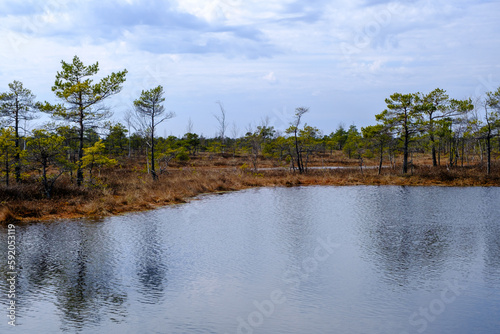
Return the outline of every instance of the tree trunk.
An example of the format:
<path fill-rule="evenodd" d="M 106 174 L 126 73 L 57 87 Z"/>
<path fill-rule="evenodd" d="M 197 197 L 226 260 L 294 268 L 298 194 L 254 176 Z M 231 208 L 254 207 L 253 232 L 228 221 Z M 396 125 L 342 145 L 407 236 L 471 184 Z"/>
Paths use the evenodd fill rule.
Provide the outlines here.
<path fill-rule="evenodd" d="M 44 189 L 46 195 L 49 200 L 51 197 L 51 190 L 48 183 L 47 176 L 47 164 L 45 161 L 42 165 L 42 177 Z"/>
<path fill-rule="evenodd" d="M 382 166 L 383 162 L 383 145 L 381 142 L 380 149 L 380 157 L 378 171 L 378 175 L 382 174 L 381 173 Z"/>
<path fill-rule="evenodd" d="M 488 134 L 486 139 L 487 149 L 487 174 L 490 175 L 491 171 L 491 130 L 488 130 Z"/>
<path fill-rule="evenodd" d="M 93 165 L 93 161 L 90 165 L 89 172 L 89 179 L 91 185 L 92 183 L 92 175 Z"/>
<path fill-rule="evenodd" d="M 306 160 L 304 168 L 304 170 L 306 173 L 308 169 L 309 155 L 310 153 L 308 149 L 306 152 Z"/>
<path fill-rule="evenodd" d="M 299 170 L 299 173 L 302 174 L 303 172 L 303 168 L 301 162 L 300 150 L 299 148 L 297 134 L 297 130 L 299 129 L 295 129 L 294 135 L 295 139 L 295 144 L 297 159 L 297 166 Z"/>
<path fill-rule="evenodd" d="M 84 122 L 83 124 L 84 112 L 83 107 L 84 106 L 80 105 L 80 109 L 79 126 L 80 126 L 79 133 L 79 147 L 78 152 L 77 173 L 77 186 L 81 186 L 83 182 L 83 171 L 82 167 L 84 136 Z"/>
<path fill-rule="evenodd" d="M 6 173 L 5 182 L 7 188 L 9 185 L 9 159 L 8 152 L 8 148 L 7 146 L 5 153 L 5 171 Z"/>
<path fill-rule="evenodd" d="M 440 165 L 441 153 L 441 141 L 439 142 L 438 153 L 438 165 Z"/>
<path fill-rule="evenodd" d="M 462 142 L 461 159 L 461 166 L 463 169 L 464 165 L 464 161 L 465 147 L 465 140 L 466 139 L 462 138 Z"/>
<path fill-rule="evenodd" d="M 157 176 L 155 169 L 154 146 L 154 110 L 153 108 L 152 117 L 151 136 L 151 172 L 153 180 L 156 181 L 158 177 Z"/>
<path fill-rule="evenodd" d="M 15 128 L 15 150 L 16 148 L 15 156 L 15 179 L 17 183 L 21 183 L 21 179 L 20 150 L 20 148 L 19 127 L 18 102 L 16 100 L 16 107 Z"/>
<path fill-rule="evenodd" d="M 455 157 L 456 153 L 454 140 L 452 139 L 450 139 L 450 148 L 449 159 L 449 163 L 450 167 L 453 167 L 455 164 Z"/>
<path fill-rule="evenodd" d="M 434 132 L 434 127 L 433 120 L 431 117 L 430 122 L 430 139 L 431 143 L 432 153 L 433 166 L 436 167 L 437 165 L 436 150 Z"/>
<path fill-rule="evenodd" d="M 432 152 L 432 157 L 433 165 L 435 168 L 438 164 L 437 162 L 436 151 L 434 135 L 431 135 L 430 140 L 431 138 Z"/>
<path fill-rule="evenodd" d="M 404 140 L 404 149 L 403 147 L 404 152 L 403 163 L 403 174 L 406 174 L 408 171 L 408 159 L 409 151 L 408 153 L 409 140 L 408 131 L 407 127 L 405 127 Z"/>

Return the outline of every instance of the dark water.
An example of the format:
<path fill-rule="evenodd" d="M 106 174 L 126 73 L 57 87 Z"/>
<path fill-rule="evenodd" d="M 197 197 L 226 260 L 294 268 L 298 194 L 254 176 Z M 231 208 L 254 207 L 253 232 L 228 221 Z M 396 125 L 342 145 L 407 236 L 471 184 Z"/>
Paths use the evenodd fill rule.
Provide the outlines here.
<path fill-rule="evenodd" d="M 202 198 L 189 204 L 99 221 L 78 220 L 16 227 L 17 249 L 16 328 L 7 325 L 7 229 L 0 229 L 0 251 L 1 333 L 373 333 L 500 333 L 500 188 L 378 187 L 305 187 L 297 188 L 258 189 Z"/>

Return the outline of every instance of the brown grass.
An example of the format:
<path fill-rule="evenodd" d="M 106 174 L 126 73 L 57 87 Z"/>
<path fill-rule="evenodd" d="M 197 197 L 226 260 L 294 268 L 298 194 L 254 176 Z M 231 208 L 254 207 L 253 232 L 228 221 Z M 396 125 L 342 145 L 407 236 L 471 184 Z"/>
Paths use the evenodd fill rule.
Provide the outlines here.
<path fill-rule="evenodd" d="M 56 184 L 53 199 L 44 199 L 40 186 L 35 183 L 22 184 L 0 189 L 0 221 L 29 220 L 46 220 L 58 218 L 99 217 L 114 215 L 126 212 L 148 210 L 157 207 L 177 203 L 182 203 L 199 194 L 238 190 L 253 187 L 265 187 L 311 185 L 401 185 L 424 186 L 438 185 L 443 186 L 500 186 L 500 169 L 497 165 L 490 176 L 485 175 L 484 166 L 479 166 L 448 169 L 444 167 L 414 166 L 413 175 L 402 175 L 399 171 L 385 168 L 380 176 L 375 169 L 364 169 L 362 173 L 359 168 L 341 169 L 313 169 L 304 174 L 295 173 L 287 169 L 260 170 L 256 172 L 249 168 L 239 168 L 245 163 L 250 166 L 247 159 L 217 156 L 210 158 L 206 156 L 171 166 L 168 173 L 163 173 L 155 183 L 145 171 L 139 161 L 126 161 L 114 168 L 102 171 L 98 184 L 79 188 L 66 177 Z M 275 167 L 276 161 L 259 160 L 259 167 Z M 355 165 L 357 161 L 343 159 L 341 165 Z M 320 157 L 312 164 L 325 165 L 326 158 Z M 332 157 L 331 160 L 339 161 L 338 157 Z"/>

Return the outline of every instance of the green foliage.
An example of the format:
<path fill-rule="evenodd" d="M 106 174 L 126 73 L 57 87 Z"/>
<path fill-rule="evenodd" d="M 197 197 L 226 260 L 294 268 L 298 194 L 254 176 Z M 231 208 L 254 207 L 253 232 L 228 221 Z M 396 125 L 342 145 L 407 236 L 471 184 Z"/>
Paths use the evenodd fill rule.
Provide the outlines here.
<path fill-rule="evenodd" d="M 40 107 L 54 118 L 60 119 L 74 123 L 78 126 L 79 132 L 78 141 L 77 182 L 79 186 L 83 181 L 82 161 L 85 135 L 86 130 L 91 128 L 111 115 L 107 108 L 99 106 L 105 99 L 120 92 L 126 76 L 127 70 L 111 74 L 103 78 L 98 83 L 93 83 L 92 77 L 98 73 L 99 69 L 98 62 L 91 65 L 85 66 L 77 56 L 75 55 L 71 64 L 61 60 L 62 71 L 57 72 L 55 82 L 52 90 L 55 94 L 64 104 L 52 105 L 46 102 Z"/>
<path fill-rule="evenodd" d="M 14 125 L 14 131 L 17 132 L 22 125 L 20 121 L 29 121 L 36 118 L 36 112 L 38 111 L 37 104 L 35 101 L 35 95 L 28 89 L 23 87 L 22 82 L 14 81 L 9 84 L 9 91 L 4 93 L 0 93 L 0 117 L 4 119 L 6 125 Z"/>
<path fill-rule="evenodd" d="M 261 138 L 263 142 L 266 142 L 272 139 L 274 136 L 276 132 L 273 126 L 264 125 L 260 125 L 259 127 L 258 125 L 255 133 Z"/>
<path fill-rule="evenodd" d="M 139 133 L 135 133 L 131 135 L 129 139 L 130 141 L 131 150 L 140 153 L 145 152 L 145 148 L 147 145 L 147 138 L 146 138 Z"/>
<path fill-rule="evenodd" d="M 186 133 L 183 138 L 183 145 L 189 152 L 189 154 L 194 155 L 200 145 L 200 140 L 198 135 L 194 133 Z"/>
<path fill-rule="evenodd" d="M 57 72 L 55 82 L 52 90 L 58 98 L 62 100 L 68 107 L 60 106 L 53 107 L 51 112 L 49 105 L 48 111 L 54 116 L 76 123 L 82 122 L 87 123 L 92 123 L 106 118 L 110 115 L 107 110 L 102 108 L 93 108 L 95 106 L 111 96 L 120 92 L 126 76 L 127 70 L 111 74 L 103 78 L 97 83 L 93 83 L 92 76 L 96 75 L 99 71 L 98 61 L 94 64 L 86 66 L 81 61 L 78 56 L 74 56 L 72 63 L 61 61 L 63 71 Z"/>
<path fill-rule="evenodd" d="M 93 145 L 98 141 L 100 140 L 100 137 L 95 128 L 86 128 L 84 132 L 84 147 Z"/>
<path fill-rule="evenodd" d="M 295 120 L 293 121 L 288 129 L 284 132 L 291 135 L 293 134 L 294 146 L 295 150 L 290 150 L 290 152 L 293 152 L 299 173 L 302 173 L 306 171 L 306 167 L 304 165 L 302 154 L 302 150 L 298 132 L 299 132 L 299 126 L 301 122 L 303 115 L 309 111 L 309 108 L 304 107 L 300 107 L 295 109 Z M 295 168 L 295 166 L 292 167 Z"/>
<path fill-rule="evenodd" d="M 347 138 L 343 147 L 343 152 L 347 155 L 349 159 L 353 158 L 360 158 L 361 156 L 362 139 L 361 135 L 355 125 L 351 125 L 348 131 L 347 132 Z"/>
<path fill-rule="evenodd" d="M 386 126 L 380 124 L 376 124 L 378 125 L 369 126 L 362 128 L 362 132 L 364 143 L 366 149 L 365 154 L 366 157 L 369 158 L 375 157 L 376 153 L 379 157 L 379 173 L 380 175 L 383 161 L 384 152 L 386 148 L 393 138 Z"/>
<path fill-rule="evenodd" d="M 67 161 L 65 158 L 65 151 L 66 147 L 64 145 L 65 138 L 59 135 L 47 131 L 43 129 L 38 129 L 33 131 L 33 135 L 27 139 L 28 157 L 33 161 L 42 164 L 48 163 L 49 164 L 53 164 L 59 166 L 63 166 L 67 167 Z"/>
<path fill-rule="evenodd" d="M 433 165 L 437 167 L 436 151 L 436 147 L 439 143 L 438 138 L 439 124 L 437 124 L 440 120 L 449 119 L 453 117 L 461 117 L 470 111 L 474 108 L 471 99 L 465 100 L 460 100 L 450 99 L 445 90 L 443 90 L 438 88 L 426 95 L 420 93 L 416 95 L 416 108 L 421 111 L 424 118 L 423 126 L 426 131 L 425 135 L 429 140 L 429 145 L 432 153 Z"/>
<path fill-rule="evenodd" d="M 104 142 L 105 144 L 106 150 L 109 154 L 118 155 L 122 155 L 126 150 L 128 144 L 128 140 L 127 135 L 128 131 L 125 126 L 120 123 L 114 124 L 108 124 L 107 128 L 109 132 Z"/>
<path fill-rule="evenodd" d="M 139 113 L 144 116 L 152 118 L 152 122 L 149 126 L 156 126 L 162 121 L 161 117 L 165 111 L 164 105 L 162 105 L 165 100 L 163 87 L 160 85 L 156 87 L 146 91 L 144 89 L 141 93 L 140 98 L 134 101 L 134 106 Z"/>
<path fill-rule="evenodd" d="M 418 95 L 414 94 L 405 94 L 395 93 L 385 100 L 388 108 L 376 116 L 376 120 L 387 126 L 402 137 L 406 136 L 410 136 L 422 130 L 422 124 L 423 120 L 422 115 L 422 109 L 417 107 L 416 100 Z"/>
<path fill-rule="evenodd" d="M 244 150 L 250 153 L 250 157 L 255 170 L 257 169 L 257 162 L 260 154 L 268 156 L 272 156 L 274 147 L 271 143 L 276 131 L 275 132 L 274 127 L 263 124 L 258 126 L 254 131 L 248 131 L 245 136 L 243 140 L 244 146 Z"/>
<path fill-rule="evenodd" d="M 41 175 L 40 177 L 46 197 L 51 199 L 52 189 L 57 179 L 62 175 L 64 171 L 75 167 L 67 161 L 65 157 L 66 148 L 64 145 L 65 138 L 56 134 L 50 133 L 47 131 L 42 129 L 40 130 L 34 130 L 32 136 L 28 138 L 27 143 L 28 150 L 27 155 L 28 160 L 32 162 L 34 167 L 38 169 Z"/>
<path fill-rule="evenodd" d="M 191 160 L 188 153 L 184 147 L 181 147 L 178 151 L 175 156 L 176 159 L 183 162 Z"/>
<path fill-rule="evenodd" d="M 14 165 L 15 161 L 14 159 L 18 150 L 15 146 L 15 140 L 14 129 L 11 127 L 7 128 L 0 128 L 0 168 L 1 174 L 5 179 L 5 185 L 9 187 L 9 178 L 10 174 L 14 171 Z"/>
<path fill-rule="evenodd" d="M 497 91 L 491 92 L 486 92 L 486 98 L 485 105 L 487 109 L 485 116 L 485 122 L 487 127 L 488 125 L 491 129 L 495 129 L 500 127 L 500 86 Z"/>
<path fill-rule="evenodd" d="M 106 148 L 105 150 L 105 145 L 102 140 L 98 140 L 92 147 L 84 148 L 84 154 L 82 160 L 82 168 L 89 170 L 89 177 L 91 184 L 93 179 L 92 172 L 95 167 L 100 171 L 101 168 L 111 166 L 116 164 L 118 162 L 114 159 L 108 158 L 105 154 Z"/>
<path fill-rule="evenodd" d="M 39 110 L 38 105 L 35 101 L 35 95 L 28 89 L 24 88 L 22 83 L 18 81 L 9 84 L 9 91 L 5 93 L 0 93 L 0 125 L 13 125 L 13 131 L 15 151 L 14 161 L 15 167 L 15 175 L 17 183 L 21 181 L 21 173 L 22 165 L 21 156 L 22 152 L 21 145 L 21 137 L 20 132 L 28 121 L 35 119 L 37 117 L 36 112 Z M 8 171 L 7 173 L 7 184 L 8 182 Z"/>
<path fill-rule="evenodd" d="M 327 142 L 327 147 L 328 145 L 331 149 L 342 150 L 346 142 L 348 137 L 348 132 L 343 128 L 345 127 L 341 124 L 340 124 L 335 132 L 330 134 L 330 138 Z"/>
<path fill-rule="evenodd" d="M 79 145 L 78 138 L 79 137 L 78 132 L 78 128 L 75 126 L 70 126 L 67 125 L 63 126 L 59 126 L 55 128 L 55 133 L 64 138 L 64 144 L 66 151 L 67 160 L 76 165 L 78 158 L 78 149 Z"/>
<path fill-rule="evenodd" d="M 15 80 L 9 84 L 9 91 L 4 93 L 0 93 L 0 117 L 4 118 L 6 124 L 10 124 L 14 126 L 14 131 L 18 131 L 21 126 L 21 121 L 30 121 L 36 118 L 36 112 L 38 111 L 37 104 L 35 101 L 35 95 L 28 89 L 23 87 L 23 83 Z"/>
<path fill-rule="evenodd" d="M 151 155 L 151 173 L 153 180 L 157 179 L 155 164 L 156 163 L 155 156 L 155 129 L 160 123 L 174 116 L 173 112 L 165 113 L 164 105 L 162 105 L 165 100 L 163 87 L 161 85 L 146 91 L 143 90 L 140 97 L 134 101 L 134 105 L 137 117 L 140 121 L 143 132 L 148 135 Z"/>
<path fill-rule="evenodd" d="M 500 135 L 500 89 L 489 93 L 475 106 L 470 99 L 459 100 L 451 99 L 445 90 L 438 88 L 426 94 L 418 93 L 407 94 L 395 93 L 385 100 L 387 109 L 375 116 L 378 124 L 362 128 L 360 133 L 354 124 L 347 128 L 341 124 L 329 135 L 323 136 L 317 128 L 306 124 L 302 126 L 302 118 L 310 110 L 304 107 L 296 108 L 294 119 L 282 137 L 266 121 L 239 138 L 225 138 L 225 110 L 219 102 L 223 116 L 217 117 L 220 125 L 220 133 L 213 138 L 205 138 L 189 131 L 181 139 L 171 135 L 167 138 L 156 137 L 155 131 L 160 123 L 174 116 L 173 112 L 165 112 L 165 93 L 162 85 L 142 92 L 138 99 L 134 101 L 135 119 L 134 128 L 137 132 L 129 136 L 127 129 L 120 123 L 106 123 L 107 136 L 102 141 L 97 130 L 111 112 L 101 104 L 105 99 L 119 92 L 125 80 L 126 70 L 111 74 L 95 83 L 93 79 L 99 72 L 98 63 L 85 66 L 76 55 L 71 63 L 61 62 L 62 70 L 58 72 L 52 90 L 60 100 L 61 104 L 35 103 L 35 96 L 18 81 L 9 84 L 9 92 L 0 93 L 0 125 L 15 125 L 12 129 L 2 128 L 0 135 L 0 170 L 7 183 L 12 172 L 20 176 L 21 167 L 35 167 L 40 170 L 46 193 L 50 197 L 51 185 L 63 171 L 77 170 L 77 181 L 79 185 L 83 179 L 83 170 L 87 168 L 92 182 L 92 171 L 117 162 L 110 158 L 123 155 L 127 150 L 139 158 L 146 157 L 153 179 L 157 178 L 156 169 L 161 173 L 167 170 L 168 164 L 171 160 L 187 161 L 199 152 L 223 153 L 230 147 L 234 157 L 240 153 L 248 153 L 255 170 L 259 159 L 276 159 L 280 162 L 288 161 L 301 172 L 307 171 L 309 157 L 315 153 L 338 150 L 350 157 L 359 159 L 362 166 L 362 158 L 378 158 L 381 167 L 385 155 L 393 162 L 397 151 L 403 151 L 403 172 L 407 172 L 409 153 L 431 151 L 434 165 L 441 156 L 446 155 L 452 168 L 457 161 L 459 154 L 472 156 L 472 161 L 488 159 L 488 172 L 490 167 L 490 155 L 500 150 L 500 140 L 492 140 Z M 37 130 L 27 139 L 29 150 L 26 155 L 20 147 L 24 138 L 19 135 L 20 121 L 28 121 L 35 117 L 38 110 L 45 111 L 55 118 L 71 123 L 58 126 L 54 123 L 47 127 L 53 131 Z M 25 154 L 30 160 L 22 160 Z"/>
<path fill-rule="evenodd" d="M 492 139 L 496 136 L 500 136 L 500 86 L 497 91 L 491 92 L 486 92 L 486 98 L 484 104 L 485 111 L 484 120 L 484 126 L 480 130 L 481 137 L 485 139 L 486 144 L 487 164 L 487 174 L 490 174 L 491 170 L 491 154 L 493 147 L 492 143 Z"/>
<path fill-rule="evenodd" d="M 415 135 L 420 132 L 424 131 L 423 110 L 417 103 L 419 99 L 418 94 L 405 94 L 395 93 L 386 99 L 387 109 L 375 116 L 377 120 L 399 135 L 403 143 L 403 173 L 407 173 L 408 167 L 409 145 Z"/>
<path fill-rule="evenodd" d="M 211 153 L 221 153 L 223 149 L 223 146 L 220 141 L 212 141 L 206 146 L 206 150 Z"/>

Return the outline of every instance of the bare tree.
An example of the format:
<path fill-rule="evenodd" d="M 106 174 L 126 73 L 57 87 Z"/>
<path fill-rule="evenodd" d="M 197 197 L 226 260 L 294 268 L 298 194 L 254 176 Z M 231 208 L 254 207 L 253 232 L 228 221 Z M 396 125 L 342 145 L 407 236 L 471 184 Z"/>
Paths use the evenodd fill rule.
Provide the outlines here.
<path fill-rule="evenodd" d="M 226 111 L 221 101 L 217 101 L 216 103 L 218 104 L 220 108 L 221 114 L 219 115 L 214 114 L 214 116 L 218 122 L 219 123 L 218 130 L 218 135 L 219 135 L 221 139 L 222 153 L 224 153 L 225 139 L 225 135 L 227 127 L 226 118 Z"/>
<path fill-rule="evenodd" d="M 233 139 L 237 139 L 239 135 L 239 129 L 235 122 L 233 122 L 231 126 L 231 135 Z"/>
<path fill-rule="evenodd" d="M 193 126 L 194 128 L 193 123 L 191 117 L 189 117 L 187 126 L 186 127 L 186 133 L 193 133 Z"/>
<path fill-rule="evenodd" d="M 297 166 L 301 175 L 304 171 L 304 167 L 302 163 L 301 148 L 300 150 L 299 143 L 298 133 L 299 131 L 299 124 L 300 126 L 302 116 L 309 111 L 309 108 L 305 107 L 300 107 L 295 109 L 295 119 L 292 123 L 291 121 L 291 126 L 287 129 L 287 133 L 293 133 L 294 137 L 295 150 Z"/>
<path fill-rule="evenodd" d="M 126 112 L 123 118 L 126 124 L 127 124 L 128 136 L 128 156 L 130 159 L 131 155 L 131 127 L 133 120 L 134 116 L 132 112 L 130 110 Z"/>
<path fill-rule="evenodd" d="M 237 126 L 235 122 L 233 122 L 231 128 L 231 135 L 233 139 L 233 146 L 232 144 L 233 150 L 233 158 L 235 157 L 238 143 L 239 132 L 239 128 Z"/>

